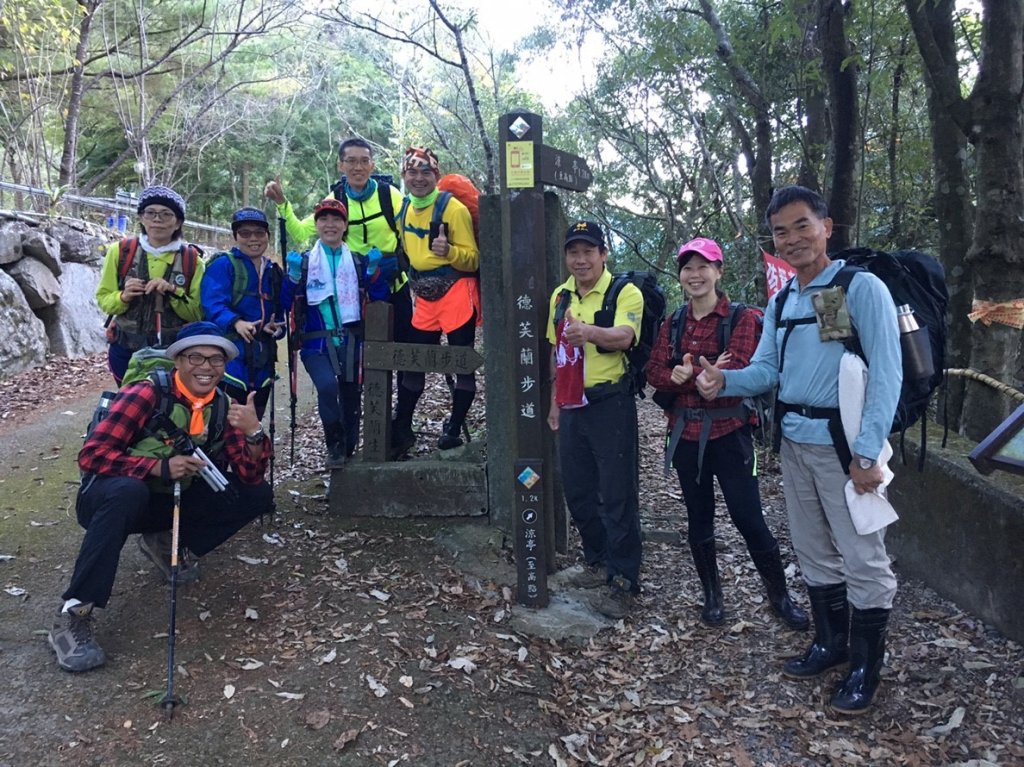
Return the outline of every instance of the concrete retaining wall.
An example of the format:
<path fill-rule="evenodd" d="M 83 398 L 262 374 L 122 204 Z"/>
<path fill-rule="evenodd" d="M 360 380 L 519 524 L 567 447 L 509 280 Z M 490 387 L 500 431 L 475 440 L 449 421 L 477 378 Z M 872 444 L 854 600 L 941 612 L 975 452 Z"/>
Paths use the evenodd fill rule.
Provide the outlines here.
<path fill-rule="evenodd" d="M 891 499 L 901 519 L 889 528 L 887 540 L 899 571 L 918 577 L 945 597 L 999 629 L 1006 636 L 1024 644 L 1024 479 L 1000 471 L 986 477 L 977 472 L 966 458 L 975 443 L 952 435 L 943 451 L 938 427 L 931 427 L 935 436 L 929 437 L 924 473 L 916 471 L 917 445 L 907 440 L 907 466 L 893 464 L 897 475 L 891 487 Z"/>

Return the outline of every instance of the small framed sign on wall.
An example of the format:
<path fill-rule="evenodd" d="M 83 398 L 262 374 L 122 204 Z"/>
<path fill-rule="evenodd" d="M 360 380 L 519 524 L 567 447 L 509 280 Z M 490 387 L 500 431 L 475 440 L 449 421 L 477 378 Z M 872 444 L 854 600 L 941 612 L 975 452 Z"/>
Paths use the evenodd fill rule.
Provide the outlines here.
<path fill-rule="evenodd" d="M 986 475 L 998 470 L 1024 475 L 1024 404 L 1018 408 L 974 449 L 968 458 L 979 472 Z"/>

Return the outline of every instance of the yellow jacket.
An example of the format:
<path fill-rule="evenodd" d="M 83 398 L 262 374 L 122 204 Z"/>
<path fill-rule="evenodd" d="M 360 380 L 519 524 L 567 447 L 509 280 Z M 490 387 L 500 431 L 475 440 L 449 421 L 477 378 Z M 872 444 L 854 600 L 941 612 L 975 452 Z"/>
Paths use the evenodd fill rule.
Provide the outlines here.
<path fill-rule="evenodd" d="M 410 204 L 401 223 L 404 248 L 412 269 L 423 272 L 444 267 L 451 267 L 459 271 L 470 273 L 476 272 L 479 266 L 479 250 L 475 239 L 471 215 L 468 209 L 456 197 L 450 197 L 441 219 L 446 226 L 450 249 L 447 257 L 437 256 L 429 249 L 429 230 L 435 204 L 418 210 Z"/>

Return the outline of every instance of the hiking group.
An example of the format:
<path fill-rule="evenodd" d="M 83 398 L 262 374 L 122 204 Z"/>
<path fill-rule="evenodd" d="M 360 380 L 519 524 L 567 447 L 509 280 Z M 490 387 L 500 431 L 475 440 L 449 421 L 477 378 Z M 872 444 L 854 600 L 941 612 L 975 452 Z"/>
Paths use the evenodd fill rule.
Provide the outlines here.
<path fill-rule="evenodd" d="M 610 273 L 604 231 L 595 221 L 576 221 L 563 238 L 567 279 L 551 293 L 547 317 L 552 397 L 546 423 L 556 434 L 565 502 L 581 538 L 584 566 L 570 582 L 594 590 L 596 609 L 613 619 L 627 616 L 641 591 L 637 395 L 648 382 L 667 415 L 665 466 L 675 468 L 686 508 L 688 543 L 703 596 L 701 622 L 720 627 L 726 620 L 715 533 L 715 480 L 764 586 L 768 604 L 785 627 L 805 631 L 813 620 L 814 638 L 804 654 L 783 664 L 786 677 L 803 679 L 848 666 L 829 703 L 833 711 L 855 715 L 870 708 L 878 685 L 896 583 L 884 545 L 885 526 L 894 516 L 884 497 L 891 451 L 886 440 L 905 390 L 897 310 L 885 281 L 826 252 L 832 223 L 821 195 L 794 185 L 776 191 L 765 215 L 778 253 L 797 273 L 789 285 L 770 299 L 766 311 L 731 302 L 721 287 L 725 257 L 717 242 L 700 236 L 679 247 L 675 270 L 686 302 L 664 322 L 664 297 L 653 281 Z M 92 611 L 109 600 L 121 548 L 133 532 L 143 553 L 175 584 L 198 578 L 198 559 L 273 506 L 273 398 L 278 342 L 287 334 L 293 409 L 295 359 L 300 358 L 315 389 L 330 469 L 342 468 L 359 443 L 363 309 L 367 301 L 391 302 L 396 342 L 472 346 L 481 318 L 477 234 L 471 210 L 450 191 L 439 189 L 439 160 L 430 149 L 411 147 L 402 158 L 403 194 L 375 171 L 374 148 L 359 138 L 339 147 L 340 180 L 306 219 L 299 219 L 277 179 L 264 189 L 281 218 L 282 267 L 269 258 L 270 222 L 260 209 L 243 207 L 232 218 L 233 249 L 204 261 L 197 248 L 182 241 L 185 201 L 167 187 L 149 187 L 138 199 L 141 233 L 108 247 L 96 299 L 108 316 L 109 364 L 120 390 L 92 425 L 78 460 L 83 475 L 75 509 L 86 534 L 50 640 L 62 669 L 93 669 L 106 659 L 93 634 Z M 759 416 L 750 399 L 774 389 L 786 504 L 793 548 L 810 598 L 810 620 L 789 591 L 781 549 L 763 517 L 753 440 Z M 425 384 L 424 373 L 398 371 L 391 454 L 398 458 L 414 446 L 413 415 Z M 450 385 L 452 404 L 437 443 L 441 450 L 458 446 L 477 387 L 473 374 L 459 374 Z M 313 245 L 303 252 L 285 250 L 284 239 Z M 269 403 L 271 435 L 260 425 Z"/>
<path fill-rule="evenodd" d="M 141 551 L 174 587 L 198 579 L 199 560 L 252 520 L 273 511 L 274 401 L 278 342 L 287 335 L 294 430 L 295 358 L 300 358 L 315 388 L 327 451 L 327 469 L 341 468 L 359 443 L 363 307 L 367 301 L 389 301 L 394 308 L 395 341 L 437 345 L 443 332 L 451 345 L 472 346 L 481 315 L 477 275 L 479 256 L 473 217 L 459 195 L 472 202 L 473 185 L 463 181 L 459 193 L 439 190 L 439 160 L 431 150 L 414 146 L 405 153 L 401 170 L 408 196 L 374 175 L 373 148 L 363 139 L 349 139 L 340 146 L 338 168 L 345 174 L 307 218 L 299 221 L 278 180 L 266 184 L 265 196 L 277 203 L 283 242 L 312 243 L 307 250 L 283 252 L 283 268 L 269 257 L 270 222 L 262 210 L 245 206 L 232 214 L 232 250 L 203 259 L 201 250 L 183 239 L 186 205 L 182 196 L 166 186 L 150 186 L 140 194 L 137 208 L 140 232 L 106 248 L 96 299 L 107 318 L 108 363 L 119 391 L 104 393 L 78 458 L 82 478 L 75 510 L 85 535 L 49 641 L 63 670 L 85 672 L 107 660 L 93 630 L 93 611 L 109 602 L 123 544 L 134 533 Z M 414 447 L 413 414 L 425 384 L 425 374 L 399 371 L 392 455 L 397 459 Z M 439 449 L 457 448 L 477 385 L 469 373 L 454 380 L 451 413 L 438 440 Z M 269 408 L 269 434 L 261 423 Z"/>

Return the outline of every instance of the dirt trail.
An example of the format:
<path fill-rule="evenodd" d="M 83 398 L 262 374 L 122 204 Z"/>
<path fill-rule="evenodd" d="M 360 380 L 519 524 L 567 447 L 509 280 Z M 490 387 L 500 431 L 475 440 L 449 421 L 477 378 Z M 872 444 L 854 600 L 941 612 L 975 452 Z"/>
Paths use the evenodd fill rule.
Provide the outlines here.
<path fill-rule="evenodd" d="M 339 520 L 325 515 L 316 419 L 302 406 L 297 468 L 279 464 L 278 524 L 251 527 L 202 561 L 202 580 L 180 591 L 176 688 L 187 700 L 168 724 L 154 702 L 165 689 L 167 592 L 130 540 L 125 548 L 113 599 L 98 621 L 99 638 L 111 659 L 104 668 L 80 676 L 60 672 L 44 639 L 82 538 L 72 510 L 78 479 L 73 460 L 95 396 L 91 393 L 4 429 L 0 445 L 0 555 L 0 609 L 0 766 L 125 764 L 510 766 L 515 765 L 1024 765 L 1024 650 L 916 582 L 902 578 L 878 709 L 853 722 L 834 721 L 823 710 L 834 676 L 801 685 L 780 678 L 780 659 L 801 650 L 809 637 L 784 630 L 771 618 L 742 543 L 727 520 L 720 517 L 723 580 L 730 620 L 726 630 L 706 630 L 697 621 L 699 593 L 691 563 L 678 545 L 650 543 L 645 547 L 645 594 L 634 616 L 588 641 L 534 639 L 512 630 L 509 552 L 489 547 L 490 530 L 477 524 Z M 653 448 L 644 454 L 642 503 L 645 525 L 681 528 L 678 488 L 661 475 Z M 777 480 L 770 470 L 764 486 L 766 515 L 789 553 Z M 455 566 L 462 560 L 437 542 L 454 525 L 484 569 L 471 572 Z M 643 444 L 658 444 L 659 414 L 643 406 Z M 287 419 L 279 396 L 278 430 Z"/>

